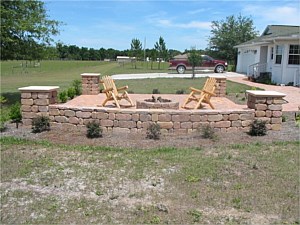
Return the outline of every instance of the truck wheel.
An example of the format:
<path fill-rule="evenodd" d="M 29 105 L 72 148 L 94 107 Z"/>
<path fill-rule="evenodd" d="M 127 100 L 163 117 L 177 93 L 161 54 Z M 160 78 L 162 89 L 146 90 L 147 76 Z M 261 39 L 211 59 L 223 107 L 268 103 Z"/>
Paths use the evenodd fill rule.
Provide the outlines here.
<path fill-rule="evenodd" d="M 184 66 L 178 66 L 177 68 L 177 72 L 180 74 L 184 74 L 186 69 Z"/>
<path fill-rule="evenodd" d="M 225 69 L 222 65 L 218 65 L 217 67 L 216 65 L 215 72 L 218 73 L 223 73 Z"/>

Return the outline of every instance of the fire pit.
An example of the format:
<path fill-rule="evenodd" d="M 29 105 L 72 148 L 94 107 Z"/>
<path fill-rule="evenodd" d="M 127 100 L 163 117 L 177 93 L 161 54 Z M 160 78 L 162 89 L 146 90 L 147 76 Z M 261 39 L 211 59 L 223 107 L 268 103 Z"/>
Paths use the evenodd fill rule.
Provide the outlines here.
<path fill-rule="evenodd" d="M 137 110 L 138 109 L 179 109 L 179 102 L 175 102 L 169 99 L 165 99 L 159 96 L 159 97 L 152 96 L 152 98 L 151 99 L 139 100 L 136 103 Z"/>

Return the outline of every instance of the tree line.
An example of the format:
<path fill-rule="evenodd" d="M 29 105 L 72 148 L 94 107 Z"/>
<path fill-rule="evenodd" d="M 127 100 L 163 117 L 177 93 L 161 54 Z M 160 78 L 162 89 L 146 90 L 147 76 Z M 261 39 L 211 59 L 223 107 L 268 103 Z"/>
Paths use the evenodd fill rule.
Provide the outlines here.
<path fill-rule="evenodd" d="M 146 56 L 154 60 L 167 60 L 180 53 L 178 50 L 168 50 L 164 40 L 161 36 L 152 49 L 142 49 L 142 45 L 140 40 L 133 38 L 129 49 L 121 51 L 110 48 L 106 49 L 102 48 L 98 49 L 81 47 L 74 45 L 66 45 L 62 43 L 55 43 L 51 36 L 59 35 L 59 27 L 63 22 L 49 19 L 44 6 L 44 2 L 37 0 L 20 0 L 16 1 L 1 1 L 1 60 L 34 60 L 51 59 L 74 60 L 94 60 L 115 59 L 118 55 L 134 57 L 138 59 L 145 59 Z M 237 16 L 231 15 L 220 21 L 212 21 L 211 32 L 211 36 L 209 36 L 209 44 L 204 52 L 215 58 L 224 59 L 235 64 L 237 56 L 237 49 L 233 48 L 236 45 L 240 44 L 256 37 L 258 33 L 255 29 L 252 19 L 241 15 Z M 198 53 L 203 52 L 203 50 L 198 51 Z"/>

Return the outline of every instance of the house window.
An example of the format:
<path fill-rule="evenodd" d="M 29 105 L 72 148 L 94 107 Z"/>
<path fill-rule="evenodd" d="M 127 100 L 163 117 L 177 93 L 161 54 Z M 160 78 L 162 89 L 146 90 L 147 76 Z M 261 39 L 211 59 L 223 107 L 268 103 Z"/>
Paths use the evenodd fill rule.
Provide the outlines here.
<path fill-rule="evenodd" d="M 274 52 L 274 47 L 271 47 L 271 60 L 273 60 Z"/>
<path fill-rule="evenodd" d="M 275 64 L 281 64 L 282 59 L 283 47 L 282 45 L 277 45 L 276 48 L 276 53 Z"/>
<path fill-rule="evenodd" d="M 299 65 L 300 63 L 300 45 L 290 45 L 289 50 L 289 57 L 288 64 L 297 65 Z"/>

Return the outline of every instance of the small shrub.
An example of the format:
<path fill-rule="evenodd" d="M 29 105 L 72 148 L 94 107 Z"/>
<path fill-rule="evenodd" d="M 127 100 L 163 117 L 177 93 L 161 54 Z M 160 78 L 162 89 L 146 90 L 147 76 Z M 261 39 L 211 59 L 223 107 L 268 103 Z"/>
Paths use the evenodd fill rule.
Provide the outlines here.
<path fill-rule="evenodd" d="M 202 217 L 202 213 L 200 211 L 196 210 L 192 210 L 187 213 L 193 217 L 193 222 L 195 222 L 195 223 L 200 221 L 201 217 Z"/>
<path fill-rule="evenodd" d="M 160 94 L 160 93 L 159 89 L 153 89 L 152 94 Z"/>
<path fill-rule="evenodd" d="M 78 96 L 82 94 L 81 81 L 79 80 L 74 80 L 72 84 L 72 86 L 75 90 L 75 95 Z"/>
<path fill-rule="evenodd" d="M 87 132 L 86 136 L 89 138 L 98 138 L 103 136 L 102 133 L 103 131 L 99 124 L 99 123 L 95 122 L 97 121 L 91 121 L 93 122 L 89 122 L 86 126 L 87 128 Z"/>
<path fill-rule="evenodd" d="M 287 120 L 287 116 L 286 115 L 282 115 L 282 122 L 286 122 Z"/>
<path fill-rule="evenodd" d="M 63 91 L 59 93 L 58 97 L 60 102 L 63 103 L 67 102 L 68 96 L 67 97 L 67 92 L 65 91 Z"/>
<path fill-rule="evenodd" d="M 0 116 L 0 132 L 2 132 L 6 131 L 7 127 L 6 122 L 7 121 L 5 117 L 5 115 L 4 117 L 1 113 Z"/>
<path fill-rule="evenodd" d="M 4 96 L 0 96 L 0 103 L 1 105 L 7 102 L 7 100 Z"/>
<path fill-rule="evenodd" d="M 71 99 L 73 99 L 75 97 L 76 93 L 75 88 L 73 87 L 69 87 L 67 91 L 67 96 Z"/>
<path fill-rule="evenodd" d="M 19 102 L 16 102 L 15 104 L 11 106 L 9 114 L 9 118 L 11 119 L 13 123 L 16 123 L 16 128 L 18 128 L 20 122 L 21 123 L 22 121 L 21 106 Z"/>
<path fill-rule="evenodd" d="M 2 110 L 4 109 L 0 108 L 0 132 L 4 132 L 7 128 L 6 122 L 9 120 L 8 111 L 6 110 Z"/>
<path fill-rule="evenodd" d="M 46 116 L 38 116 L 32 120 L 32 132 L 35 133 L 41 133 L 41 132 L 50 130 L 50 119 Z"/>
<path fill-rule="evenodd" d="M 176 94 L 185 94 L 185 90 L 181 89 L 179 90 L 178 91 L 177 89 Z"/>
<path fill-rule="evenodd" d="M 300 126 L 300 113 L 295 113 L 295 118 L 296 124 L 299 128 Z"/>
<path fill-rule="evenodd" d="M 147 129 L 147 136 L 146 136 L 147 138 L 156 140 L 160 139 L 161 132 L 160 131 L 161 128 L 159 124 L 155 123 L 152 123 L 152 125 L 151 123 Z"/>
<path fill-rule="evenodd" d="M 215 136 L 215 132 L 214 128 L 207 124 L 208 125 L 201 126 L 197 129 L 200 131 L 202 137 L 206 139 L 213 139 L 217 136 Z"/>
<path fill-rule="evenodd" d="M 266 135 L 267 131 L 266 125 L 266 121 L 258 120 L 254 120 L 256 121 L 253 121 L 250 127 L 249 135 L 254 136 L 262 136 Z"/>

